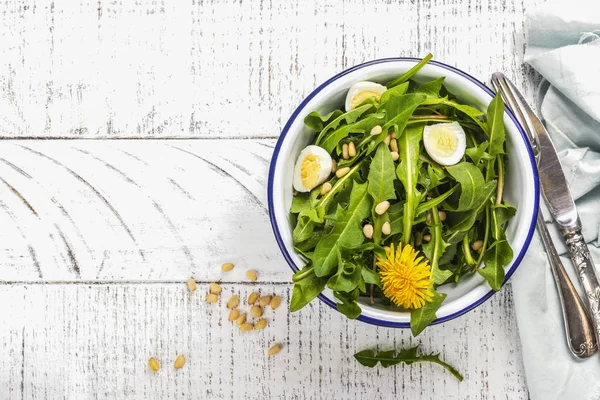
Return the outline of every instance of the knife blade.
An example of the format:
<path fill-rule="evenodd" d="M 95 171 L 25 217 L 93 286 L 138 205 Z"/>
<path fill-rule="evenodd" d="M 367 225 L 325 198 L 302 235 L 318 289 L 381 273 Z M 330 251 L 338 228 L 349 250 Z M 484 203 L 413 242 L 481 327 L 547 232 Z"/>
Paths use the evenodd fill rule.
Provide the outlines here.
<path fill-rule="evenodd" d="M 597 339 L 600 332 L 600 282 L 586 243 L 581 233 L 581 222 L 557 153 L 553 143 L 547 131 L 542 123 L 513 84 L 501 73 L 497 72 L 492 75 L 492 84 L 510 99 L 513 105 L 509 104 L 522 122 L 527 134 L 531 141 L 538 160 L 538 169 L 542 194 L 554 219 L 557 224 L 569 250 L 570 257 L 576 269 L 579 280 L 583 288 Z"/>

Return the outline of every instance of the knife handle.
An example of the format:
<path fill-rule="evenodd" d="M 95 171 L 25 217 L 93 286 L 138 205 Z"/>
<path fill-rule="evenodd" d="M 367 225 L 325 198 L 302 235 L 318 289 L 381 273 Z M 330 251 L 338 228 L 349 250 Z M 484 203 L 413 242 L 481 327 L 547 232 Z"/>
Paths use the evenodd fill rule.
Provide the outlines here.
<path fill-rule="evenodd" d="M 596 332 L 597 338 L 600 332 L 600 284 L 593 261 L 590 255 L 588 247 L 583 238 L 580 229 L 576 229 L 571 231 L 563 231 L 569 251 L 571 259 L 575 267 L 586 298 L 588 303 L 590 315 L 592 319 Z"/>
<path fill-rule="evenodd" d="M 562 310 L 566 336 L 568 345 L 573 355 L 579 358 L 587 358 L 595 354 L 598 348 L 598 343 L 594 326 L 585 307 L 567 273 L 560 259 L 547 228 L 540 209 L 537 219 L 537 227 L 548 256 L 552 274 L 556 285 Z"/>

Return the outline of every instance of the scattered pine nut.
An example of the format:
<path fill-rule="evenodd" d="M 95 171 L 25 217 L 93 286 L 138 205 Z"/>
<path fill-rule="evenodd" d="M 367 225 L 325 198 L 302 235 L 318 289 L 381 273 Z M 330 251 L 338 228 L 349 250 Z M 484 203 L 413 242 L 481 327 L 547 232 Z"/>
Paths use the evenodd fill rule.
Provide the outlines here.
<path fill-rule="evenodd" d="M 216 283 L 210 283 L 209 286 L 210 293 L 217 294 L 217 295 L 221 293 L 222 289 L 221 286 Z"/>
<path fill-rule="evenodd" d="M 342 158 L 345 160 L 349 159 L 349 148 L 347 143 L 344 143 L 342 147 Z"/>
<path fill-rule="evenodd" d="M 432 216 L 430 211 L 428 211 L 426 215 L 426 223 L 427 225 L 431 225 L 432 221 Z"/>
<path fill-rule="evenodd" d="M 387 221 L 383 224 L 382 229 L 382 233 L 385 235 L 389 235 L 391 232 L 391 225 L 389 221 Z"/>
<path fill-rule="evenodd" d="M 243 313 L 239 315 L 239 316 L 235 321 L 238 326 L 240 326 L 246 322 L 247 314 L 245 313 Z"/>
<path fill-rule="evenodd" d="M 427 234 L 423 236 L 423 240 L 426 242 L 429 242 L 431 239 L 432 238 L 430 234 Z"/>
<path fill-rule="evenodd" d="M 349 142 L 348 147 L 348 153 L 349 157 L 355 157 L 356 155 L 356 150 L 354 142 Z"/>
<path fill-rule="evenodd" d="M 343 167 L 345 168 L 338 169 L 336 172 L 336 177 L 340 178 L 346 175 L 350 170 L 350 168 L 348 167 Z"/>
<path fill-rule="evenodd" d="M 382 215 L 388 210 L 390 206 L 390 202 L 386 200 L 376 205 L 375 210 L 375 211 L 378 215 Z"/>
<path fill-rule="evenodd" d="M 439 217 L 441 221 L 445 221 L 447 217 L 447 215 L 445 211 L 439 211 Z"/>
<path fill-rule="evenodd" d="M 237 307 L 239 303 L 239 297 L 235 295 L 234 294 L 227 302 L 227 308 L 228 308 L 232 309 Z"/>
<path fill-rule="evenodd" d="M 373 136 L 378 135 L 382 133 L 382 127 L 379 125 L 377 125 L 371 129 L 370 134 L 371 135 Z"/>
<path fill-rule="evenodd" d="M 326 182 L 322 185 L 321 189 L 320 194 L 323 195 L 329 192 L 332 188 L 332 186 L 330 182 Z"/>
<path fill-rule="evenodd" d="M 387 146 L 391 145 L 390 144 L 391 139 L 391 135 L 388 134 L 384 139 L 383 141 L 386 145 Z"/>
<path fill-rule="evenodd" d="M 210 303 L 215 303 L 218 301 L 219 297 L 219 296 L 213 293 L 208 293 L 206 296 L 206 301 L 208 301 Z"/>
<path fill-rule="evenodd" d="M 269 348 L 267 354 L 268 352 L 268 356 L 273 356 L 280 352 L 281 348 L 279 344 L 275 344 Z"/>
<path fill-rule="evenodd" d="M 363 233 L 366 238 L 371 239 L 373 235 L 374 231 L 374 229 L 372 225 L 370 224 L 366 224 L 363 228 Z"/>
<path fill-rule="evenodd" d="M 254 327 L 254 330 L 260 330 L 264 329 L 267 325 L 267 320 L 265 319 L 261 319 L 259 320 L 258 320 Z"/>
<path fill-rule="evenodd" d="M 175 369 L 179 369 L 183 367 L 185 365 L 186 361 L 185 357 L 183 355 L 179 355 L 176 359 L 174 363 L 174 367 Z"/>
<path fill-rule="evenodd" d="M 479 252 L 480 252 L 483 245 L 483 241 L 482 240 L 478 240 L 474 242 L 473 242 L 471 246 L 474 251 Z"/>
<path fill-rule="evenodd" d="M 390 144 L 390 148 L 393 152 L 397 152 L 399 151 L 398 146 L 397 140 L 395 139 L 391 139 Z"/>
<path fill-rule="evenodd" d="M 263 310 L 261 306 L 255 305 L 250 308 L 250 312 L 254 317 L 258 317 L 262 316 L 263 312 Z"/>
<path fill-rule="evenodd" d="M 234 268 L 234 264 L 230 263 L 224 263 L 221 267 L 222 271 L 224 272 L 228 272 L 230 271 Z"/>
<path fill-rule="evenodd" d="M 274 310 L 278 308 L 281 303 L 281 297 L 279 296 L 273 296 L 270 303 L 270 307 Z"/>
<path fill-rule="evenodd" d="M 252 281 L 256 281 L 257 279 L 257 273 L 253 270 L 248 270 L 246 273 L 246 278 Z"/>
<path fill-rule="evenodd" d="M 399 153 L 397 152 L 391 152 L 392 157 L 393 161 L 397 161 L 399 158 Z"/>
<path fill-rule="evenodd" d="M 197 284 L 194 278 L 190 277 L 187 281 L 187 285 L 189 290 L 192 292 L 196 291 L 197 287 Z"/>
<path fill-rule="evenodd" d="M 393 139 L 397 139 L 397 135 L 395 131 L 391 133 L 392 140 Z"/>
<path fill-rule="evenodd" d="M 336 160 L 332 160 L 332 165 L 331 172 L 334 173 L 336 172 L 337 168 L 337 164 Z"/>
<path fill-rule="evenodd" d="M 228 319 L 228 321 L 232 322 L 233 321 L 237 320 L 237 319 L 240 315 L 240 314 L 239 310 L 235 309 L 232 309 L 229 314 Z"/>
<path fill-rule="evenodd" d="M 249 331 L 253 329 L 253 324 L 251 323 L 245 323 L 241 324 L 239 329 L 244 332 Z"/>
<path fill-rule="evenodd" d="M 160 364 L 156 358 L 152 357 L 148 360 L 148 365 L 151 371 L 155 372 L 159 371 L 160 367 Z"/>
<path fill-rule="evenodd" d="M 259 294 L 255 292 L 253 292 L 249 295 L 248 300 L 248 305 L 253 305 L 258 300 L 259 296 Z"/>
<path fill-rule="evenodd" d="M 272 297 L 273 296 L 267 295 L 265 296 L 264 296 L 259 299 L 259 303 L 261 307 L 265 307 L 270 304 Z"/>

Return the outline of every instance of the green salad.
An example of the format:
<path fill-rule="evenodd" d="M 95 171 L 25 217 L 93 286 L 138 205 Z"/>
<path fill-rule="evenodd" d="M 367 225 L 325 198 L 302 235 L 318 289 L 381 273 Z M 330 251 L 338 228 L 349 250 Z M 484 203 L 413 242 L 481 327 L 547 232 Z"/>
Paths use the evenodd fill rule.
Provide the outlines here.
<path fill-rule="evenodd" d="M 384 85 L 366 81 L 355 83 L 349 90 L 344 108 L 323 115 L 315 111 L 307 115 L 303 122 L 315 132 L 313 143 L 301 152 L 294 169 L 294 194 L 291 210 L 295 250 L 306 259 L 306 266 L 295 273 L 291 311 L 298 311 L 326 288 L 333 290 L 339 311 L 353 319 L 361 314 L 358 297 L 364 297 L 362 302 L 411 313 L 411 328 L 415 337 L 433 320 L 446 295 L 437 291 L 441 285 L 459 282 L 463 277 L 476 273 L 482 275 L 494 290 L 499 290 L 504 280 L 504 267 L 514 258 L 503 227 L 517 211 L 503 199 L 505 152 L 504 104 L 500 96 L 494 97 L 485 112 L 462 103 L 445 88 L 443 77 L 419 84 L 411 78 L 433 57 L 428 55 L 409 71 Z"/>

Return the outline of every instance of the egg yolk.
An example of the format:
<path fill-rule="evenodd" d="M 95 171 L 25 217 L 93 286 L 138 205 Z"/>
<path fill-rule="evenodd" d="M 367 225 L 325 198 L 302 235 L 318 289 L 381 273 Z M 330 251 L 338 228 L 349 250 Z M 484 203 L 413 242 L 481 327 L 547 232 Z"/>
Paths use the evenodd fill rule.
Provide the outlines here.
<path fill-rule="evenodd" d="M 380 97 L 381 96 L 377 93 L 370 91 L 363 91 L 358 93 L 352 98 L 351 103 L 351 108 L 353 109 L 355 108 L 368 99 L 372 97 L 375 97 L 379 102 Z"/>
<path fill-rule="evenodd" d="M 310 154 L 306 156 L 302 162 L 300 172 L 302 184 L 305 188 L 310 190 L 317 186 L 318 181 L 320 173 L 320 160 L 318 156 Z"/>
<path fill-rule="evenodd" d="M 455 133 L 449 129 L 441 127 L 437 129 L 432 129 L 429 133 L 427 141 L 428 141 L 428 147 L 432 150 L 437 154 L 443 157 L 449 157 L 455 153 L 458 145 L 458 139 Z"/>

